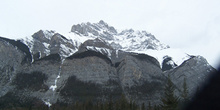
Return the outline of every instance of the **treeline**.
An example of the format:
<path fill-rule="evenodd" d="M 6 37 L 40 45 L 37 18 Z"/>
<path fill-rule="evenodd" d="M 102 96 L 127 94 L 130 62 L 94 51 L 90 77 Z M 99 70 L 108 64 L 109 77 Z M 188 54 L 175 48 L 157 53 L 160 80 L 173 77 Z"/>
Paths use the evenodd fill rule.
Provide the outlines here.
<path fill-rule="evenodd" d="M 75 102 L 71 104 L 67 104 L 59 102 L 59 101 L 51 106 L 49 108 L 48 106 L 43 103 L 45 102 L 39 101 L 35 102 L 29 105 L 24 105 L 26 106 L 12 104 L 12 105 L 5 108 L 2 110 L 12 110 L 10 109 L 17 110 L 180 110 L 184 109 L 184 107 L 189 101 L 190 100 L 188 96 L 188 90 L 186 82 L 186 78 L 184 78 L 183 86 L 183 90 L 179 97 L 174 94 L 175 88 L 175 87 L 169 76 L 168 77 L 167 82 L 164 89 L 164 94 L 162 98 L 160 99 L 162 103 L 161 104 L 153 105 L 149 102 L 138 104 L 134 101 L 130 100 L 129 102 L 126 98 L 125 95 L 122 94 L 121 98 L 113 101 L 111 97 L 110 97 L 108 101 L 102 102 L 97 102 L 90 100 L 88 100 L 84 102 Z"/>
<path fill-rule="evenodd" d="M 51 105 L 50 107 L 44 104 L 44 102 L 40 101 L 38 101 L 29 105 L 24 105 L 12 103 L 9 103 L 9 106 L 1 109 L 6 110 L 144 110 L 145 106 L 144 104 L 142 105 L 143 107 L 141 108 L 137 105 L 135 101 L 130 101 L 129 103 L 124 95 L 122 95 L 121 98 L 115 101 L 112 101 L 111 97 L 108 101 L 102 102 L 93 102 L 92 100 L 88 100 L 84 102 L 75 102 L 71 104 L 69 104 L 63 103 L 58 101 L 57 103 Z"/>
<path fill-rule="evenodd" d="M 68 106 L 68 105 L 61 106 L 62 104 L 61 105 L 59 104 L 51 106 L 50 109 L 59 110 L 183 110 L 185 106 L 189 103 L 190 99 L 188 95 L 188 88 L 186 82 L 186 78 L 184 78 L 184 81 L 182 87 L 183 89 L 178 97 L 174 94 L 176 88 L 171 80 L 169 74 L 168 76 L 167 82 L 164 89 L 164 94 L 162 98 L 160 99 L 162 103 L 160 104 L 155 105 L 151 105 L 151 102 L 142 103 L 141 105 L 136 103 L 137 102 L 130 100 L 131 101 L 127 101 L 126 96 L 122 94 L 121 98 L 118 100 L 113 102 L 110 97 L 110 100 L 105 102 L 101 102 L 93 103 L 92 101 L 88 101 L 81 103 L 75 102 L 77 103 Z"/>
<path fill-rule="evenodd" d="M 101 102 L 93 102 L 90 100 L 89 100 L 85 102 L 75 102 L 74 104 L 66 105 L 58 104 L 58 103 L 51 106 L 50 109 L 59 110 L 140 110 L 138 105 L 133 101 L 128 102 L 124 95 L 122 95 L 120 99 L 116 101 L 112 101 L 111 97 L 109 101 Z"/>

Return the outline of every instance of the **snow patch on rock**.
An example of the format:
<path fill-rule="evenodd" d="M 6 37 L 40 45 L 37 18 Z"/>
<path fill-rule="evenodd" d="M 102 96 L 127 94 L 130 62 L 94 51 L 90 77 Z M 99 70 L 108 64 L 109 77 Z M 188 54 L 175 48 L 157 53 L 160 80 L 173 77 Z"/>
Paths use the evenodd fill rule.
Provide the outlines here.
<path fill-rule="evenodd" d="M 102 53 L 103 55 L 107 55 L 108 58 L 111 59 L 111 56 L 112 50 L 105 48 L 96 47 L 92 46 L 87 46 L 85 47 L 89 50 L 91 50 Z"/>
<path fill-rule="evenodd" d="M 49 107 L 53 106 L 52 105 L 49 101 L 44 101 L 43 99 L 43 101 L 45 104 L 46 105 Z"/>
<path fill-rule="evenodd" d="M 163 57 L 165 56 L 169 56 L 173 58 L 172 59 L 178 66 L 182 64 L 182 63 L 190 58 L 190 56 L 182 51 L 183 50 L 177 49 L 173 49 L 170 48 L 161 50 L 157 51 L 159 50 L 154 50 L 140 51 L 136 50 L 138 51 L 132 51 L 130 52 L 140 53 L 147 54 L 157 59 L 159 62 L 162 68 L 163 59 L 164 61 Z"/>

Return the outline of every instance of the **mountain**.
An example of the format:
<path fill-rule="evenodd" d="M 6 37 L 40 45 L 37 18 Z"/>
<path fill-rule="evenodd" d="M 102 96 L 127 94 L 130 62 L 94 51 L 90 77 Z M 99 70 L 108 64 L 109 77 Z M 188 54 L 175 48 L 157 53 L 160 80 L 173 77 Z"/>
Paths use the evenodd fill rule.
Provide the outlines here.
<path fill-rule="evenodd" d="M 180 50 L 176 49 L 176 50 L 170 48 L 169 46 L 162 43 L 157 39 L 152 34 L 145 31 L 134 31 L 133 29 L 129 29 L 123 30 L 119 32 L 118 30 L 101 20 L 97 23 L 80 23 L 82 24 L 73 25 L 70 33 L 65 34 L 61 34 L 54 31 L 41 30 L 37 32 L 33 35 L 20 40 L 27 45 L 30 49 L 31 53 L 35 56 L 39 56 L 43 57 L 48 55 L 50 54 L 57 53 L 59 50 L 59 54 L 63 57 L 67 57 L 74 53 L 78 50 L 79 46 L 87 40 L 93 40 L 97 38 L 98 38 L 104 41 L 114 49 L 118 51 L 119 50 L 129 52 L 141 53 L 150 55 L 156 58 L 160 63 L 162 66 L 163 57 L 167 55 L 173 58 L 178 65 L 179 65 L 186 60 L 189 59 L 188 54 L 186 54 Z M 55 41 L 57 45 L 52 44 L 50 43 L 54 43 Z"/>
<path fill-rule="evenodd" d="M 0 80 L 0 108 L 6 108 L 14 105 L 18 106 L 41 105 L 45 104 L 49 106 L 59 103 L 68 104 L 90 100 L 97 102 L 104 102 L 110 100 L 118 100 L 123 93 L 127 100 L 132 100 L 139 104 L 151 102 L 153 106 L 161 103 L 160 99 L 164 94 L 163 90 L 169 74 L 176 88 L 175 94 L 181 94 L 184 79 L 186 78 L 190 97 L 195 93 L 195 88 L 197 88 L 209 78 L 209 75 L 216 71 L 202 56 L 197 56 L 189 55 L 177 49 L 173 49 L 162 43 L 151 34 L 145 31 L 136 31 L 132 29 L 120 31 L 101 20 L 99 23 L 85 23 L 73 25 L 70 33 L 62 34 L 55 31 L 41 30 L 28 37 L 16 40 L 0 37 Z"/>
<path fill-rule="evenodd" d="M 73 41 L 66 38 L 62 35 L 53 31 L 45 31 L 41 30 L 37 32 L 30 37 L 26 37 L 25 39 L 21 39 L 21 41 L 29 47 L 30 51 L 33 56 L 33 60 L 31 61 L 37 60 L 44 57 L 49 55 L 52 54 L 59 53 L 62 57 L 66 57 L 69 56 L 76 51 L 77 47 L 77 46 Z"/>
<path fill-rule="evenodd" d="M 188 89 L 192 92 L 189 92 L 189 95 L 192 96 L 195 92 L 199 92 L 196 90 L 202 89 L 203 87 L 203 85 L 205 85 L 210 82 L 207 82 L 208 79 L 209 81 L 210 76 L 214 75 L 212 74 L 217 72 L 216 71 L 211 65 L 210 66 L 204 57 L 200 56 L 191 56 L 191 58 L 183 62 L 184 63 L 174 69 L 170 70 L 164 72 L 164 73 L 167 77 L 169 73 L 173 82 L 177 87 L 180 90 L 178 91 L 182 91 L 183 89 L 183 83 L 184 77 L 187 81 L 187 82 Z"/>
<path fill-rule="evenodd" d="M 169 48 L 169 46 L 164 44 L 160 43 L 160 41 L 155 38 L 152 34 L 145 31 L 134 31 L 133 29 L 125 30 L 119 32 L 113 27 L 108 25 L 108 24 L 101 20 L 99 23 L 94 23 L 92 24 L 88 22 L 89 23 L 84 23 L 76 25 L 73 25 L 71 31 L 80 35 L 93 37 L 96 38 L 101 38 L 109 43 L 114 48 L 119 50 L 130 51 L 139 50 L 141 51 L 149 49 L 158 50 Z"/>

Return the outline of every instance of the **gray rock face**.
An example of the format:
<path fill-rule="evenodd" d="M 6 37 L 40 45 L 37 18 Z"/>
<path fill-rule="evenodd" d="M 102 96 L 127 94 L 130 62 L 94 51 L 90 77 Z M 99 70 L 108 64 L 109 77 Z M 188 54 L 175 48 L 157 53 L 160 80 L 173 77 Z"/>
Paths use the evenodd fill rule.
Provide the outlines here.
<path fill-rule="evenodd" d="M 89 36 L 89 34 L 90 34 L 94 36 L 99 36 L 103 38 L 103 39 L 112 40 L 113 40 L 113 35 L 117 34 L 117 32 L 114 27 L 108 25 L 108 24 L 101 20 L 99 23 L 95 24 L 95 23 L 93 24 L 89 23 L 89 22 L 85 24 L 85 23 L 80 24 L 76 25 L 73 25 L 71 31 L 72 32 L 76 32 L 74 33 L 80 34 L 85 36 Z"/>
<path fill-rule="evenodd" d="M 62 56 L 60 57 L 67 57 L 74 53 L 77 49 L 78 47 L 74 45 L 73 41 L 69 39 L 68 39 L 62 35 L 53 31 L 45 31 L 41 30 L 37 32 L 30 37 L 25 38 L 27 39 L 22 39 L 22 43 L 23 41 L 30 49 L 31 53 L 33 56 L 33 61 L 42 58 L 51 54 L 55 54 L 58 53 Z"/>
<path fill-rule="evenodd" d="M 168 56 L 164 56 L 163 59 L 162 67 L 162 71 L 166 71 L 174 68 L 177 67 L 177 63 L 176 65 L 175 63 L 172 59 L 172 57 Z"/>
<path fill-rule="evenodd" d="M 136 101 L 140 104 L 144 102 L 149 101 L 153 104 L 157 104 L 160 103 L 160 97 L 161 97 L 163 93 L 161 90 L 163 89 L 164 85 L 163 85 L 165 81 L 166 77 L 164 76 L 163 75 L 161 70 L 158 64 L 159 64 L 155 59 L 149 56 L 145 55 L 134 55 L 130 56 L 127 56 L 122 60 L 117 68 L 118 73 L 124 93 L 129 99 L 132 99 Z"/>
<path fill-rule="evenodd" d="M 152 90 L 148 84 L 154 85 L 158 85 L 159 88 L 162 88 L 161 83 L 163 83 L 165 77 L 161 75 L 161 70 L 158 62 L 152 57 L 145 55 L 137 55 L 132 53 L 128 53 L 118 52 L 118 56 L 120 57 L 121 61 L 117 64 L 113 64 L 110 58 L 104 54 L 97 51 L 87 50 L 76 53 L 63 61 L 59 55 L 60 54 L 52 54 L 48 56 L 35 61 L 31 64 L 26 64 L 22 66 L 20 70 L 15 72 L 15 75 L 8 87 L 14 87 L 10 90 L 8 90 L 7 94 L 12 93 L 11 97 L 15 97 L 23 101 L 24 104 L 28 100 L 32 100 L 35 98 L 40 101 L 47 102 L 52 104 L 57 102 L 57 100 L 61 101 L 65 103 L 71 103 L 75 101 L 84 101 L 88 99 L 88 97 L 93 97 L 92 100 L 97 101 L 103 101 L 108 100 L 110 96 L 113 96 L 113 100 L 117 99 L 122 95 L 120 94 L 125 94 L 128 100 L 132 98 L 134 100 L 140 104 L 146 100 L 150 100 L 158 104 L 158 97 L 161 97 L 158 89 L 154 89 Z M 148 91 L 152 97 L 148 96 L 146 91 Z M 16 94 L 12 91 L 17 91 L 17 94 Z M 144 86 L 148 89 L 143 89 Z"/>
<path fill-rule="evenodd" d="M 175 68 L 168 71 L 165 71 L 164 74 L 166 75 L 170 74 L 171 79 L 178 89 L 176 92 L 178 94 L 180 94 L 183 90 L 184 77 L 185 79 L 186 77 L 186 82 L 189 92 L 189 96 L 191 97 L 197 91 L 195 90 L 201 89 L 204 84 L 208 82 L 206 82 L 212 74 L 216 72 L 216 70 L 212 67 L 210 66 L 206 60 L 206 59 L 201 56 L 195 56 L 197 57 L 192 57 L 192 58 L 186 61 L 178 67 Z"/>
<path fill-rule="evenodd" d="M 87 50 L 91 50 L 100 51 L 102 54 L 102 52 L 106 54 L 107 55 L 108 54 L 106 50 L 106 52 L 104 52 L 104 49 L 107 49 L 113 51 L 111 50 L 115 50 L 109 45 L 111 44 L 109 44 L 103 40 L 99 38 L 97 38 L 93 40 L 89 40 L 85 41 L 82 45 L 80 45 L 78 52 L 82 52 Z M 110 52 L 109 54 L 111 54 Z"/>
<path fill-rule="evenodd" d="M 48 105 L 60 102 L 62 103 L 71 104 L 77 101 L 85 101 L 89 100 L 103 102 L 112 97 L 113 100 L 117 100 L 123 93 L 128 100 L 133 100 L 139 104 L 151 102 L 152 106 L 161 103 L 160 99 L 164 94 L 164 87 L 166 83 L 168 74 L 170 74 L 171 79 L 176 87 L 175 95 L 179 95 L 183 89 L 184 78 L 186 78 L 190 97 L 201 84 L 204 84 L 209 75 L 217 70 L 213 69 L 204 58 L 200 56 L 192 57 L 177 67 L 170 57 L 164 58 L 164 68 L 160 68 L 159 62 L 154 58 L 148 55 L 128 52 L 123 50 L 128 50 L 163 49 L 168 48 L 167 45 L 162 44 L 152 35 L 144 31 L 125 30 L 119 33 L 118 34 L 117 30 L 103 21 L 98 22 L 100 23 L 93 24 L 89 23 L 78 25 L 74 25 L 72 28 L 72 32 L 77 34 L 76 38 L 67 39 L 67 37 L 53 31 L 40 31 L 28 38 L 18 41 L 8 39 L 0 37 L 0 103 L 6 105 L 9 103 L 18 103 L 22 105 L 27 105 L 39 103 L 44 103 Z M 73 40 L 86 38 L 91 37 L 96 39 L 87 40 L 79 45 Z"/>
<path fill-rule="evenodd" d="M 133 29 L 125 30 L 119 32 L 113 27 L 108 25 L 108 24 L 101 20 L 99 23 L 94 23 L 92 24 L 88 22 L 89 23 L 84 23 L 72 26 L 71 32 L 79 34 L 81 36 L 89 36 L 95 38 L 100 38 L 111 44 L 112 47 L 119 50 L 129 51 L 133 51 L 137 50 L 144 51 L 148 49 L 159 50 L 169 48 L 169 46 L 164 44 L 160 43 L 160 41 L 154 37 L 151 33 L 147 33 L 146 31 L 134 31 Z"/>
<path fill-rule="evenodd" d="M 0 38 L 0 77 L 1 75 L 0 80 L 0 97 L 4 95 L 10 90 L 14 87 L 9 86 L 9 85 L 13 80 L 19 70 L 20 70 L 24 60 L 25 60 L 26 55 L 25 52 L 22 51 L 18 49 L 19 48 L 15 46 L 7 41 L 10 39 Z"/>
<path fill-rule="evenodd" d="M 29 40 L 28 38 L 28 42 L 25 42 L 29 47 L 32 52 L 33 56 L 34 55 L 37 53 L 39 54 L 39 58 L 35 59 L 34 60 L 40 59 L 41 57 L 45 57 L 45 56 L 49 55 L 50 51 L 48 48 L 49 47 L 49 43 L 51 38 L 55 33 L 52 31 L 45 32 L 41 30 L 36 33 L 34 34 L 33 35 Z"/>
<path fill-rule="evenodd" d="M 5 101 L 9 103 L 20 103 L 23 105 L 28 105 L 37 103 L 41 102 L 43 103 L 45 102 L 56 103 L 59 95 L 57 95 L 59 94 L 55 91 L 58 86 L 60 87 L 60 83 L 57 83 L 58 77 L 60 75 L 61 67 L 62 64 L 60 56 L 58 54 L 54 55 L 50 55 L 39 60 L 37 60 L 31 64 L 26 64 L 20 67 L 20 70 L 17 70 L 14 75 L 9 82 L 5 85 L 4 86 L 9 89 L 4 95 L 2 91 L 1 90 L 1 95 L 0 102 L 3 103 Z M 5 88 L 1 89 L 2 90 L 4 89 Z M 15 65 L 14 68 L 16 67 Z"/>
<path fill-rule="evenodd" d="M 70 58 L 66 59 L 63 65 L 61 75 L 61 79 L 60 79 L 63 85 L 63 87 L 61 90 L 61 94 L 60 94 L 63 98 L 64 99 L 69 101 L 67 102 L 70 102 L 78 100 L 83 100 L 79 98 L 82 97 L 86 97 L 83 95 L 87 93 L 88 97 L 95 97 L 91 100 L 106 100 L 105 98 L 109 96 L 111 95 L 109 94 L 115 94 L 117 98 L 121 95 L 122 91 L 121 92 L 120 82 L 117 75 L 116 70 L 111 64 L 111 62 L 108 62 L 108 58 L 107 57 L 101 58 L 103 55 L 100 53 L 89 51 L 91 52 L 85 53 L 81 53 L 80 57 L 77 56 L 71 56 Z M 78 83 L 81 84 L 73 88 L 76 88 L 74 89 L 71 87 L 75 85 L 70 83 L 72 82 Z M 94 56 L 89 56 L 81 57 L 83 54 L 87 55 L 89 54 Z M 89 90 L 86 90 L 87 85 Z"/>

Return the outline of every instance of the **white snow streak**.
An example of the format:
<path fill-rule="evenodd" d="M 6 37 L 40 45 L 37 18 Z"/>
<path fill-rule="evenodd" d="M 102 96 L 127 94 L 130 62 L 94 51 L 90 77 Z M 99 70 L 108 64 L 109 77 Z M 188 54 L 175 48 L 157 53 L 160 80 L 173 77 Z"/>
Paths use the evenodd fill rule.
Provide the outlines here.
<path fill-rule="evenodd" d="M 66 59 L 62 59 L 61 66 L 60 64 L 59 71 L 58 75 L 55 80 L 54 85 L 51 85 L 50 88 L 51 89 L 54 91 L 55 91 L 57 87 L 57 83 L 58 79 L 62 76 L 60 76 L 61 74 L 62 66 L 65 60 Z"/>
<path fill-rule="evenodd" d="M 68 47 L 63 44 L 60 45 L 60 46 L 62 50 L 61 51 L 61 56 L 66 57 L 67 57 L 76 52 L 77 50 L 72 49 Z"/>
<path fill-rule="evenodd" d="M 47 101 L 43 101 L 45 104 L 46 105 L 49 107 L 53 106 L 52 105 L 51 103 Z"/>
<path fill-rule="evenodd" d="M 116 50 L 116 58 L 118 58 L 118 51 L 120 50 Z"/>
<path fill-rule="evenodd" d="M 54 31 L 42 30 L 46 38 L 50 40 L 51 38 L 55 33 Z"/>

